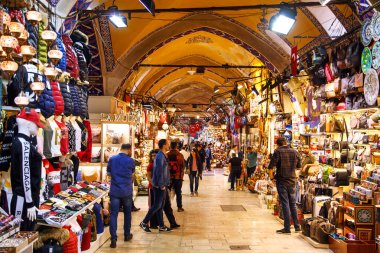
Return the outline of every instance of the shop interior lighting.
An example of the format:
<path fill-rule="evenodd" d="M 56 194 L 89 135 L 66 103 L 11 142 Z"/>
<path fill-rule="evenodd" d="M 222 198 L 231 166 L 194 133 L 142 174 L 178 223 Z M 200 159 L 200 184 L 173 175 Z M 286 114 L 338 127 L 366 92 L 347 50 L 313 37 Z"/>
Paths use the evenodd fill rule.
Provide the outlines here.
<path fill-rule="evenodd" d="M 243 88 L 243 85 L 242 84 L 238 84 L 237 88 L 239 89 L 239 90 Z"/>
<path fill-rule="evenodd" d="M 220 87 L 219 86 L 215 86 L 214 89 L 214 93 L 218 93 L 220 91 Z"/>
<path fill-rule="evenodd" d="M 112 24 L 117 28 L 127 28 L 128 26 L 127 18 L 125 16 L 121 15 L 113 14 L 115 15 L 110 16 L 109 18 Z"/>
<path fill-rule="evenodd" d="M 162 124 L 162 129 L 166 131 L 167 130 L 169 129 L 169 126 L 167 122 L 165 121 L 163 125 Z"/>
<path fill-rule="evenodd" d="M 295 17 L 296 17 L 297 13 L 296 10 L 293 10 L 287 7 L 282 7 L 279 13 L 273 16 L 270 20 L 269 24 L 269 28 L 271 31 L 286 35 L 288 34 L 294 25 L 296 21 Z"/>
<path fill-rule="evenodd" d="M 186 72 L 190 75 L 193 75 L 197 72 L 195 70 L 191 69 Z"/>
<path fill-rule="evenodd" d="M 320 0 L 320 2 L 322 6 L 326 6 L 331 0 Z"/>
<path fill-rule="evenodd" d="M 195 117 L 198 119 L 201 117 L 198 115 Z"/>

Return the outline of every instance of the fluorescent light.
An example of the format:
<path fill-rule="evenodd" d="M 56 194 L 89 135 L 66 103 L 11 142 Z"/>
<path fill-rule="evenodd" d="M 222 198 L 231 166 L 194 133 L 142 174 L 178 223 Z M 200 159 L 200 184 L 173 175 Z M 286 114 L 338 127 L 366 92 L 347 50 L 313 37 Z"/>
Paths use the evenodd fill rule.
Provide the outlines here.
<path fill-rule="evenodd" d="M 198 119 L 201 117 L 198 115 L 195 117 Z"/>
<path fill-rule="evenodd" d="M 196 72 L 197 71 L 190 69 L 192 70 L 188 70 L 187 73 L 190 75 L 194 75 Z"/>
<path fill-rule="evenodd" d="M 109 17 L 110 20 L 113 25 L 118 28 L 124 28 L 128 27 L 128 25 L 126 17 L 122 15 L 113 15 Z"/>
<path fill-rule="evenodd" d="M 322 6 L 326 6 L 331 0 L 320 0 L 320 2 Z"/>
<path fill-rule="evenodd" d="M 294 26 L 296 19 L 295 19 L 297 12 L 288 8 L 282 8 L 279 13 L 273 16 L 270 20 L 269 28 L 271 31 L 287 35 L 293 26 Z"/>

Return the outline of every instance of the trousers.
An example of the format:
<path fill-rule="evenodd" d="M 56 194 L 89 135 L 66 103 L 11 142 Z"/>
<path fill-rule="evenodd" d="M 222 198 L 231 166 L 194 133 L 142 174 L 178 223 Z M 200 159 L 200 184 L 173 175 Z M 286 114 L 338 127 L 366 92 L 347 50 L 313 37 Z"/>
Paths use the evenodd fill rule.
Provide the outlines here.
<path fill-rule="evenodd" d="M 295 185 L 290 184 L 279 181 L 277 181 L 276 186 L 277 184 L 277 189 L 279 196 L 280 202 L 282 207 L 284 218 L 284 226 L 285 230 L 290 231 L 290 215 L 292 216 L 295 228 L 299 228 L 298 214 L 296 204 L 295 189 Z"/>
<path fill-rule="evenodd" d="M 125 237 L 129 236 L 131 228 L 131 219 L 132 199 L 132 195 L 125 197 L 119 198 L 121 197 L 115 197 L 111 195 L 110 198 L 110 228 L 109 226 L 111 236 L 111 240 L 117 240 L 117 222 L 120 205 L 122 203 L 123 207 L 124 217 L 124 235 Z"/>

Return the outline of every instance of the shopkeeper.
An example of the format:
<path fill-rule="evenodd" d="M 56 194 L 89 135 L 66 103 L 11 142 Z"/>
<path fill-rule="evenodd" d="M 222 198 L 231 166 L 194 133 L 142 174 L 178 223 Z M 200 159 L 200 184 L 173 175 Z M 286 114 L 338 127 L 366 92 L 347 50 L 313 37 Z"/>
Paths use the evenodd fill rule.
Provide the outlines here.
<path fill-rule="evenodd" d="M 302 169 L 302 173 L 301 171 L 302 176 L 307 176 L 308 174 L 309 168 L 316 165 L 316 160 L 313 154 L 312 154 L 308 145 L 304 145 L 302 149 L 302 154 L 303 152 L 302 159 L 302 164 L 301 162 Z"/>

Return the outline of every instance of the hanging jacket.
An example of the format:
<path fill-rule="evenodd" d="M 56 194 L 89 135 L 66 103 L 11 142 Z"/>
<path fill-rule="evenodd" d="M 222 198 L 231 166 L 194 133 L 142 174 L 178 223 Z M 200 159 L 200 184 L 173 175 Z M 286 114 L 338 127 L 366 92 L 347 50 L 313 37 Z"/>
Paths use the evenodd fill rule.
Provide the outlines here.
<path fill-rule="evenodd" d="M 47 63 L 48 61 L 48 53 L 47 55 L 48 50 L 48 46 L 46 42 L 42 39 L 41 34 L 45 29 L 43 22 L 39 22 L 38 29 L 38 59 L 43 63 Z"/>
<path fill-rule="evenodd" d="M 62 40 L 65 46 L 66 50 L 66 71 L 74 78 L 78 78 L 79 76 L 79 72 L 78 61 L 76 53 L 73 47 L 73 43 L 69 36 L 67 35 L 62 35 Z"/>
<path fill-rule="evenodd" d="M 88 68 L 87 64 L 86 59 L 83 52 L 83 47 L 81 43 L 79 42 L 75 42 L 73 46 L 77 56 L 79 69 L 79 78 L 83 81 L 89 80 L 88 79 Z"/>
<path fill-rule="evenodd" d="M 52 91 L 53 98 L 55 103 L 55 108 L 54 115 L 58 116 L 63 114 L 64 110 L 64 102 L 61 91 L 60 90 L 59 85 L 57 81 L 51 81 L 50 83 Z"/>
<path fill-rule="evenodd" d="M 88 43 L 89 39 L 87 35 L 82 32 L 78 30 L 75 30 L 70 36 L 71 40 L 72 38 L 73 43 L 80 42 L 83 48 L 83 53 L 86 60 L 87 66 L 88 68 L 90 64 L 92 59 L 92 54 L 89 47 L 88 48 Z"/>
<path fill-rule="evenodd" d="M 8 95 L 7 97 L 8 101 L 8 105 L 12 106 L 16 106 L 14 100 L 23 89 L 24 93 L 29 97 L 29 103 L 28 107 L 33 108 L 37 108 L 38 103 L 36 94 L 31 90 L 30 85 L 37 78 L 42 82 L 42 74 L 34 64 L 27 63 L 29 64 L 20 65 L 18 69 L 14 75 L 11 81 L 8 85 L 7 91 Z"/>
<path fill-rule="evenodd" d="M 78 86 L 76 85 L 76 81 L 72 79 L 71 81 L 70 79 L 69 89 L 70 87 L 71 96 L 73 103 L 73 115 L 76 116 L 80 116 L 81 114 L 81 109 L 80 98 L 78 90 Z"/>
<path fill-rule="evenodd" d="M 53 95 L 50 84 L 45 82 L 45 88 L 39 98 L 39 104 L 38 108 L 40 108 L 42 115 L 46 118 L 48 118 L 54 115 L 55 107 L 55 102 L 53 96 Z"/>
<path fill-rule="evenodd" d="M 26 21 L 26 28 L 29 34 L 28 40 L 28 44 L 33 47 L 36 48 L 38 47 L 37 42 L 38 44 L 38 35 L 39 35 L 38 31 L 38 27 L 34 27 L 29 21 Z"/>
<path fill-rule="evenodd" d="M 1 141 L 2 143 L 2 147 L 0 150 L 0 171 L 8 171 L 10 167 L 11 159 L 11 150 L 12 144 L 14 137 L 17 133 L 17 127 L 16 116 L 14 115 L 4 119 L 4 123 L 3 127 L 4 129 L 4 135 Z"/>
<path fill-rule="evenodd" d="M 87 130 L 87 141 L 85 150 L 80 152 L 77 152 L 78 158 L 83 162 L 91 162 L 92 150 L 92 133 L 90 121 L 86 120 L 84 120 L 83 123 Z"/>
<path fill-rule="evenodd" d="M 62 37 L 60 33 L 57 33 L 56 45 L 59 51 L 60 50 L 62 53 L 62 57 L 58 64 L 55 66 L 58 68 L 62 70 L 62 71 L 66 71 L 66 50 L 62 40 Z"/>
<path fill-rule="evenodd" d="M 88 113 L 88 89 L 87 87 L 82 85 L 83 86 L 78 86 L 79 93 L 80 97 L 81 113 L 81 115 L 80 115 L 82 118 L 83 119 L 89 118 Z"/>
<path fill-rule="evenodd" d="M 60 82 L 59 84 L 61 92 L 64 102 L 64 115 L 68 116 L 72 115 L 73 111 L 73 103 L 70 91 L 69 86 L 67 82 Z"/>

